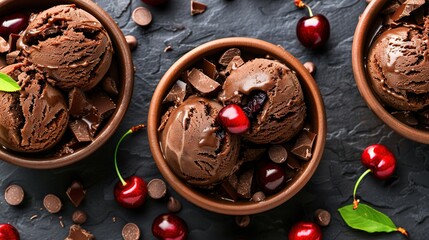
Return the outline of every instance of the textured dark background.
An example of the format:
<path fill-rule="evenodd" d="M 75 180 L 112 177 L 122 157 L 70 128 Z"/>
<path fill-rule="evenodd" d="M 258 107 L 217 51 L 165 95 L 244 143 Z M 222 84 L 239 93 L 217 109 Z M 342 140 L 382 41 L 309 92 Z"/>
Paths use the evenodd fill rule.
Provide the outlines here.
<path fill-rule="evenodd" d="M 387 182 L 378 181 L 370 176 L 365 179 L 358 192 L 369 203 L 390 216 L 397 225 L 407 228 L 411 235 L 411 239 L 427 239 L 429 222 L 429 152 L 428 146 L 405 139 L 384 125 L 367 107 L 356 88 L 351 68 L 351 48 L 355 26 L 366 5 L 364 0 L 338 0 L 308 1 L 315 13 L 323 13 L 331 22 L 331 38 L 325 50 L 314 52 L 303 48 L 295 37 L 295 24 L 306 12 L 295 7 L 292 0 L 200 0 L 208 5 L 208 10 L 202 15 L 190 16 L 190 0 L 171 0 L 165 8 L 147 7 L 152 11 L 154 19 L 150 27 L 144 28 L 138 26 L 130 19 L 133 8 L 145 5 L 138 0 L 96 0 L 118 23 L 125 34 L 135 35 L 139 40 L 139 46 L 133 54 L 136 73 L 133 99 L 124 121 L 112 139 L 94 155 L 74 165 L 60 169 L 45 171 L 26 169 L 0 162 L 0 222 L 10 222 L 18 228 L 23 239 L 64 239 L 71 224 L 71 214 L 75 209 L 67 198 L 65 192 L 72 180 L 79 179 L 87 190 L 87 196 L 80 208 L 88 213 L 90 219 L 83 225 L 99 239 L 121 239 L 121 227 L 128 222 L 136 222 L 142 230 L 142 239 L 153 239 L 150 228 L 153 220 L 157 215 L 167 211 L 165 203 L 148 199 L 146 204 L 138 210 L 128 210 L 118 207 L 113 198 L 112 189 L 117 180 L 113 166 L 113 145 L 129 127 L 146 121 L 150 99 L 159 79 L 178 58 L 191 49 L 210 40 L 233 36 L 244 36 L 257 38 L 281 45 L 303 62 L 312 60 L 318 67 L 315 77 L 325 101 L 328 126 L 328 133 L 325 152 L 319 168 L 307 186 L 297 195 L 286 203 L 266 213 L 254 215 L 250 226 L 244 230 L 235 226 L 234 217 L 211 213 L 194 206 L 178 196 L 185 208 L 178 214 L 188 223 L 190 231 L 189 239 L 286 239 L 291 225 L 299 220 L 311 220 L 314 209 L 325 208 L 333 214 L 331 225 L 323 229 L 324 239 L 406 239 L 397 233 L 385 234 L 369 234 L 349 229 L 341 219 L 336 209 L 352 201 L 351 196 L 354 182 L 364 170 L 359 161 L 361 151 L 369 144 L 382 143 L 391 148 L 398 158 L 398 167 L 394 178 Z M 147 180 L 161 176 L 152 159 L 145 133 L 130 136 L 120 150 L 120 166 L 124 175 L 136 174 Z M 15 209 L 4 202 L 4 189 L 11 183 L 19 184 L 26 190 L 25 204 Z M 54 215 L 43 209 L 42 199 L 48 193 L 54 193 L 62 198 L 64 205 L 63 211 Z M 61 229 L 58 216 L 62 216 L 66 227 Z M 164 53 L 163 48 L 172 45 L 173 51 Z M 36 213 L 38 218 L 29 220 Z M 177 195 L 171 188 L 171 195 Z"/>

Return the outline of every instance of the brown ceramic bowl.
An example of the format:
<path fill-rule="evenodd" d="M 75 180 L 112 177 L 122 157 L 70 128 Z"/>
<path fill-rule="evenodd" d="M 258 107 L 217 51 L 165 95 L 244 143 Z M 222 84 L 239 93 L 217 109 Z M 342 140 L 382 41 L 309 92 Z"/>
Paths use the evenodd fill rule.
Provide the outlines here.
<path fill-rule="evenodd" d="M 95 139 L 89 144 L 73 153 L 59 157 L 36 157 L 29 155 L 23 155 L 0 148 L 0 159 L 19 166 L 38 169 L 50 169 L 65 166 L 81 160 L 88 156 L 102 146 L 114 133 L 124 116 L 129 104 L 132 94 L 134 78 L 134 74 L 132 58 L 130 51 L 122 32 L 113 19 L 102 9 L 90 0 L 56 0 L 58 1 L 44 0 L 31 1 L 25 0 L 4 0 L 0 2 L 0 17 L 14 12 L 43 10 L 55 5 L 66 4 L 74 4 L 78 7 L 83 9 L 95 16 L 103 25 L 108 32 L 111 39 L 114 50 L 114 59 L 119 67 L 118 71 L 120 76 L 118 88 L 119 94 L 116 100 L 117 108 L 108 121 L 104 123 L 104 127 L 97 133 Z"/>
<path fill-rule="evenodd" d="M 315 171 L 321 159 L 324 148 L 326 135 L 326 122 L 324 104 L 318 88 L 313 78 L 300 62 L 290 54 L 280 47 L 264 41 L 250 38 L 226 38 L 209 42 L 198 47 L 189 52 L 182 57 L 168 70 L 160 81 L 153 95 L 150 106 L 148 120 L 148 129 L 149 145 L 155 161 L 162 174 L 167 181 L 178 193 L 191 202 L 200 207 L 214 212 L 231 215 L 242 215 L 259 213 L 273 208 L 285 202 L 297 193 L 309 180 Z M 181 180 L 174 174 L 165 161 L 159 142 L 160 142 L 157 129 L 160 123 L 160 118 L 162 113 L 161 106 L 163 100 L 173 83 L 179 78 L 181 73 L 203 58 L 219 54 L 232 47 L 237 47 L 244 53 L 251 54 L 257 56 L 266 56 L 267 54 L 284 63 L 296 72 L 304 92 L 307 106 L 307 120 L 317 134 L 317 138 L 314 145 L 312 159 L 304 165 L 302 169 L 288 185 L 288 186 L 276 194 L 268 197 L 263 202 L 247 202 L 243 201 L 231 202 L 210 197 L 198 191 Z"/>
<path fill-rule="evenodd" d="M 360 93 L 370 109 L 386 124 L 395 131 L 406 138 L 422 143 L 429 144 L 429 131 L 418 129 L 410 126 L 400 121 L 388 112 L 373 91 L 372 87 L 367 75 L 365 59 L 368 48 L 378 26 L 380 26 L 381 21 L 379 13 L 380 13 L 383 7 L 389 0 L 372 0 L 361 16 L 355 31 L 354 39 L 352 47 L 352 64 L 355 80 Z"/>

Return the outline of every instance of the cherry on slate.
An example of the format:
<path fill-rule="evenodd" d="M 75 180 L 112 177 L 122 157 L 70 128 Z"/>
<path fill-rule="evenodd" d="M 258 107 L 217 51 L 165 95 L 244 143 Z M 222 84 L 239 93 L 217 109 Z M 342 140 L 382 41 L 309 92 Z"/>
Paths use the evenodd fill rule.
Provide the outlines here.
<path fill-rule="evenodd" d="M 13 226 L 9 224 L 0 224 L 0 240 L 20 240 L 20 237 L 18 232 L 16 228 Z"/>
<path fill-rule="evenodd" d="M 250 125 L 250 122 L 247 116 L 243 110 L 239 105 L 235 104 L 229 104 L 221 109 L 221 110 L 218 114 L 217 120 L 226 130 L 227 131 L 232 134 L 240 134 L 245 132 L 249 129 Z"/>
<path fill-rule="evenodd" d="M 155 237 L 160 240 L 183 240 L 187 238 L 188 232 L 188 228 L 184 220 L 177 216 L 169 213 L 165 213 L 160 215 L 154 219 L 152 226 L 152 232 Z"/>
<path fill-rule="evenodd" d="M 313 49 L 319 48 L 326 44 L 330 36 L 330 25 L 328 19 L 324 15 L 320 14 L 313 15 L 311 8 L 300 0 L 295 0 L 295 5 L 300 8 L 307 7 L 310 16 L 305 16 L 301 18 L 298 22 L 296 27 L 296 31 L 297 37 L 301 44 L 308 48 Z"/>
<path fill-rule="evenodd" d="M 288 238 L 290 240 L 322 240 L 322 233 L 320 227 L 316 224 L 311 222 L 307 222 L 301 221 L 303 222 L 299 222 L 292 226 L 292 227 L 289 233 Z"/>
<path fill-rule="evenodd" d="M 353 195 L 354 199 L 354 208 L 357 208 L 359 202 L 356 198 L 356 193 L 358 186 L 364 177 L 371 172 L 379 179 L 385 180 L 392 176 L 396 168 L 396 159 L 393 153 L 385 146 L 381 144 L 372 144 L 363 150 L 361 157 L 361 161 L 362 165 L 368 168 L 360 177 L 356 183 L 354 189 Z"/>
<path fill-rule="evenodd" d="M 143 125 L 138 125 L 133 127 L 129 130 L 121 137 L 116 146 L 114 155 L 114 159 L 115 169 L 118 176 L 120 180 L 115 186 L 114 191 L 114 197 L 118 204 L 126 208 L 136 208 L 142 205 L 145 201 L 147 194 L 147 185 L 145 181 L 139 177 L 135 176 L 131 176 L 125 179 L 121 175 L 118 168 L 117 161 L 117 152 L 120 144 L 126 136 L 127 136 L 146 127 Z"/>
<path fill-rule="evenodd" d="M 15 14 L 8 15 L 1 18 L 0 19 L 0 36 L 4 38 L 7 42 L 10 34 L 13 33 L 18 34 L 28 26 L 29 19 L 29 15 L 24 13 L 13 13 Z"/>
<path fill-rule="evenodd" d="M 162 5 L 167 1 L 165 0 L 140 0 L 143 2 L 149 5 L 154 6 L 158 6 Z"/>

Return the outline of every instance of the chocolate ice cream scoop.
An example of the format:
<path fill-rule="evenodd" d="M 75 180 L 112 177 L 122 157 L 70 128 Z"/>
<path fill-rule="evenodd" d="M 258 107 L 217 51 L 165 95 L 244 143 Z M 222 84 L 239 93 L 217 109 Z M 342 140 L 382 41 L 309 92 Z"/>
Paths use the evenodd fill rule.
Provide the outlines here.
<path fill-rule="evenodd" d="M 89 13 L 72 5 L 59 5 L 41 12 L 30 19 L 29 25 L 18 42 L 18 48 L 23 49 L 23 55 L 26 56 L 28 61 L 36 65 L 38 70 L 42 71 L 49 77 L 48 81 L 54 86 L 65 90 L 77 87 L 86 91 L 94 87 L 104 76 L 108 70 L 112 59 L 113 50 L 109 36 L 99 21 Z"/>
<path fill-rule="evenodd" d="M 216 122 L 216 118 L 222 106 L 215 101 L 200 97 L 191 97 L 186 100 L 178 107 L 172 111 L 164 128 L 161 135 L 161 145 L 166 161 L 175 174 L 191 185 L 207 188 L 212 186 L 234 173 L 240 167 L 239 154 L 240 141 L 237 135 L 232 135 L 223 131 Z"/>
<path fill-rule="evenodd" d="M 371 82 L 374 90 L 383 102 L 392 107 L 399 110 L 406 110 L 417 111 L 429 105 L 429 55 L 428 46 L 429 20 L 427 18 L 423 28 L 416 25 L 401 26 L 386 30 L 378 36 L 372 44 L 368 55 L 367 66 Z"/>
<path fill-rule="evenodd" d="M 276 143 L 280 143 L 290 139 L 302 130 L 306 113 L 306 108 L 303 93 L 299 82 L 294 72 L 282 63 L 267 59 L 260 59 L 258 58 L 246 63 L 232 72 L 227 78 L 223 86 L 223 91 L 218 98 L 225 104 L 232 103 L 242 104 L 246 101 L 252 101 L 252 95 L 256 92 L 262 93 L 267 96 L 263 103 L 255 103 L 263 106 L 257 106 L 258 110 L 251 121 L 251 126 L 248 132 L 242 136 L 247 140 L 257 144 Z"/>
<path fill-rule="evenodd" d="M 20 152 L 39 152 L 50 148 L 60 141 L 67 127 L 68 119 L 67 105 L 62 94 L 48 83 L 43 75 L 34 70 L 34 66 L 27 66 L 21 64 L 11 65 L 1 70 L 1 71 L 10 75 L 14 78 L 18 79 L 18 83 L 21 87 L 21 91 L 12 93 L 0 92 L 0 102 L 2 107 L 0 109 L 0 144 L 9 149 Z"/>

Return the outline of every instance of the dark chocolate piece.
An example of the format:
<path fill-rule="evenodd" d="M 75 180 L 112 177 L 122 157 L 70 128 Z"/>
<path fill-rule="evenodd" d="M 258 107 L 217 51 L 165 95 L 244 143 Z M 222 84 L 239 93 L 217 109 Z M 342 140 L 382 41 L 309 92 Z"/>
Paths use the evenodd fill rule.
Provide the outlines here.
<path fill-rule="evenodd" d="M 116 108 L 116 105 L 110 97 L 106 94 L 100 91 L 90 95 L 87 100 L 97 109 L 98 114 L 101 118 L 101 121 L 109 117 L 113 112 Z"/>
<path fill-rule="evenodd" d="M 300 170 L 301 166 L 301 164 L 299 160 L 293 155 L 289 155 L 286 162 L 287 166 L 292 170 L 296 171 Z"/>
<path fill-rule="evenodd" d="M 413 11 L 419 8 L 424 4 L 425 4 L 425 0 L 407 0 L 400 6 L 398 8 L 392 16 L 392 20 L 396 22 L 397 21 L 398 21 L 404 17 L 410 16 Z"/>
<path fill-rule="evenodd" d="M 61 201 L 56 195 L 52 194 L 47 194 L 49 195 L 46 195 L 43 201 L 43 204 L 47 211 L 51 213 L 57 213 L 61 210 L 62 206 L 62 202 Z"/>
<path fill-rule="evenodd" d="M 191 85 L 199 92 L 204 96 L 212 95 L 213 94 L 222 87 L 221 86 L 218 82 L 217 82 L 209 77 L 199 70 L 194 68 L 195 69 L 192 69 L 188 76 L 188 80 Z"/>
<path fill-rule="evenodd" d="M 237 225 L 238 226 L 243 228 L 247 227 L 250 223 L 251 220 L 249 215 L 244 215 L 242 216 L 237 216 L 235 217 L 235 221 Z"/>
<path fill-rule="evenodd" d="M 316 134 L 307 130 L 304 129 L 298 137 L 294 146 L 291 151 L 292 153 L 301 159 L 307 161 L 311 159 L 312 155 L 312 150 L 314 142 L 316 138 Z"/>
<path fill-rule="evenodd" d="M 147 185 L 148 190 L 148 194 L 151 198 L 156 199 L 160 199 L 164 197 L 166 195 L 167 191 L 167 187 L 165 183 L 162 179 L 152 179 Z"/>
<path fill-rule="evenodd" d="M 324 227 L 328 226 L 331 220 L 331 214 L 327 211 L 323 209 L 317 209 L 314 214 L 314 219 L 317 224 L 323 227 Z"/>
<path fill-rule="evenodd" d="M 239 175 L 237 187 L 237 192 L 241 197 L 249 199 L 252 195 L 251 194 L 251 189 L 253 178 L 253 172 L 254 172 L 253 168 L 247 170 L 241 174 Z"/>
<path fill-rule="evenodd" d="M 84 211 L 78 210 L 77 210 L 73 212 L 72 217 L 72 221 L 76 224 L 77 224 L 81 225 L 85 223 L 87 219 L 87 215 Z"/>
<path fill-rule="evenodd" d="M 138 42 L 136 37 L 132 35 L 126 35 L 125 38 L 128 45 L 130 49 L 130 51 L 134 51 L 137 48 Z"/>
<path fill-rule="evenodd" d="M 191 15 L 195 15 L 204 13 L 206 11 L 207 7 L 208 6 L 204 4 L 193 0 L 191 0 Z"/>
<path fill-rule="evenodd" d="M 282 163 L 286 161 L 288 156 L 287 150 L 282 146 L 280 145 L 273 145 L 271 146 L 270 147 L 268 153 L 271 160 L 276 163 Z"/>
<path fill-rule="evenodd" d="M 413 112 L 407 111 L 396 111 L 398 112 L 393 112 L 391 113 L 392 115 L 393 116 L 403 123 L 404 123 L 411 126 L 416 126 L 418 125 L 418 121 Z"/>
<path fill-rule="evenodd" d="M 134 22 L 140 26 L 148 26 L 152 21 L 152 15 L 150 11 L 147 8 L 143 7 L 137 7 L 132 13 L 132 18 Z"/>
<path fill-rule="evenodd" d="M 104 91 L 108 94 L 112 96 L 115 96 L 119 94 L 117 87 L 117 83 L 116 82 L 112 77 L 108 76 L 102 80 L 102 87 Z"/>
<path fill-rule="evenodd" d="M 5 200 L 9 205 L 16 206 L 21 204 L 24 199 L 24 191 L 22 187 L 18 185 L 14 184 L 12 184 L 7 187 L 4 194 Z"/>
<path fill-rule="evenodd" d="M 227 66 L 225 70 L 225 74 L 228 76 L 231 72 L 237 69 L 243 65 L 245 63 L 243 59 L 239 56 L 234 56 Z"/>
<path fill-rule="evenodd" d="M 92 108 L 92 104 L 89 103 L 85 94 L 80 88 L 73 88 L 69 93 L 69 107 L 68 111 L 71 116 L 78 118 L 83 116 L 88 113 L 91 108 Z"/>
<path fill-rule="evenodd" d="M 84 229 L 79 225 L 73 224 L 75 225 L 70 226 L 69 234 L 66 238 L 65 240 L 94 240 L 95 238 L 91 233 Z"/>
<path fill-rule="evenodd" d="M 178 105 L 182 103 L 186 95 L 186 88 L 187 84 L 184 82 L 179 80 L 175 82 L 175 83 L 167 94 L 163 101 L 163 104 L 170 102 L 174 103 L 174 104 Z"/>
<path fill-rule="evenodd" d="M 235 56 L 239 56 L 241 55 L 241 51 L 237 48 L 231 48 L 224 52 L 221 57 L 220 56 L 218 63 L 226 67 L 228 66 L 228 65 Z"/>
<path fill-rule="evenodd" d="M 182 207 L 182 205 L 180 201 L 173 197 L 170 197 L 167 203 L 167 209 L 171 212 L 175 213 L 180 211 Z"/>
<path fill-rule="evenodd" d="M 254 193 L 252 197 L 252 201 L 256 202 L 260 202 L 264 200 L 265 200 L 266 196 L 265 195 L 262 191 L 257 191 L 259 192 Z"/>
<path fill-rule="evenodd" d="M 122 236 L 124 240 L 136 240 L 140 239 L 140 235 L 141 235 L 139 227 L 136 224 L 132 223 L 128 223 L 123 227 L 122 232 Z"/>
<path fill-rule="evenodd" d="M 78 207 L 84 198 L 86 193 L 86 192 L 83 188 L 82 184 L 80 182 L 74 181 L 73 181 L 71 185 L 67 190 L 66 193 L 68 197 L 72 203 L 75 207 Z"/>
<path fill-rule="evenodd" d="M 238 195 L 235 188 L 234 189 L 228 181 L 223 181 L 220 186 L 219 190 L 219 194 L 222 199 L 226 200 L 230 200 L 235 201 L 238 199 Z"/>
<path fill-rule="evenodd" d="M 212 79 L 216 80 L 218 76 L 218 72 L 216 66 L 216 65 L 209 61 L 205 59 L 203 59 L 203 66 L 202 64 L 203 73 L 205 74 Z"/>
<path fill-rule="evenodd" d="M 90 132 L 89 129 L 88 125 L 85 121 L 78 119 L 77 119 L 69 122 L 69 126 L 78 142 L 90 142 L 92 141 L 92 137 Z"/>

